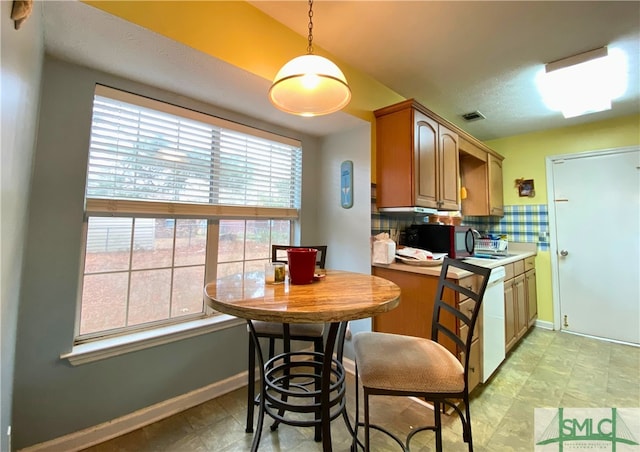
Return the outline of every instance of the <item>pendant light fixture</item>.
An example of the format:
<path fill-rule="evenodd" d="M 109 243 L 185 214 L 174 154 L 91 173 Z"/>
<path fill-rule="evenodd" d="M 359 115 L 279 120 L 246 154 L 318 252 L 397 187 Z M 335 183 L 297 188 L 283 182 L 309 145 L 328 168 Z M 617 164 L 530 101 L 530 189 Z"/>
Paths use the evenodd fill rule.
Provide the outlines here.
<path fill-rule="evenodd" d="M 279 109 L 288 113 L 304 116 L 317 116 L 332 113 L 342 109 L 350 102 L 351 92 L 344 74 L 334 63 L 323 57 L 313 54 L 312 40 L 313 18 L 313 0 L 309 0 L 309 8 L 308 41 L 307 54 L 292 59 L 279 70 L 269 91 L 269 98 L 273 105 Z"/>

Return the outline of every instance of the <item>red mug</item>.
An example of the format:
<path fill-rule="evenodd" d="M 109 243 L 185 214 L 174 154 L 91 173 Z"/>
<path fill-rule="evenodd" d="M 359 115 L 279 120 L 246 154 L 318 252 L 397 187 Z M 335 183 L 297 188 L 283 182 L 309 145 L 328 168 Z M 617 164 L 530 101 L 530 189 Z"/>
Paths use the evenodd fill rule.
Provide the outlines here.
<path fill-rule="evenodd" d="M 291 248 L 287 250 L 289 270 L 289 277 L 291 284 L 309 284 L 313 282 L 315 270 L 317 254 L 317 250 L 313 248 Z"/>

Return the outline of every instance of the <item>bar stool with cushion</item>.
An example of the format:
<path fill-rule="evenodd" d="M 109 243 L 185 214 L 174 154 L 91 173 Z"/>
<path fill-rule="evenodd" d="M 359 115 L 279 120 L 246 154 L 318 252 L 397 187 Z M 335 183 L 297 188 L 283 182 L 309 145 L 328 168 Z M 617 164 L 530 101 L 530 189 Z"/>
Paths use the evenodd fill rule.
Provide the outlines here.
<path fill-rule="evenodd" d="M 441 410 L 444 405 L 451 406 L 460 418 L 463 428 L 463 440 L 468 443 L 469 451 L 473 451 L 468 386 L 469 357 L 473 333 L 491 270 L 445 257 L 438 282 L 432 320 L 431 339 L 375 332 L 364 332 L 354 335 L 354 345 L 356 368 L 356 426 L 353 439 L 353 451 L 359 442 L 357 436 L 358 426 L 364 426 L 364 451 L 370 451 L 370 427 L 390 435 L 405 450 L 409 450 L 409 442 L 416 433 L 425 430 L 435 430 L 436 450 L 442 451 Z M 395 435 L 379 426 L 370 424 L 369 413 L 369 397 L 374 395 L 419 397 L 433 404 L 435 425 L 412 429 L 404 442 Z M 461 298 L 469 297 L 476 302 L 470 317 L 444 301 L 445 290 L 459 293 Z M 457 284 L 458 280 L 447 279 L 447 273 L 453 269 L 463 270 L 475 274 L 479 278 L 476 292 Z M 364 392 L 364 423 L 358 422 L 358 383 L 361 379 Z M 450 342 L 454 341 L 458 353 L 464 352 L 462 364 L 453 353 L 438 342 L 443 336 Z M 459 336 L 452 324 L 468 325 L 467 334 Z M 461 408 L 455 403 L 461 401 L 465 407 Z"/>
<path fill-rule="evenodd" d="M 315 352 L 323 353 L 323 345 L 324 324 L 290 324 L 289 329 L 290 340 L 313 342 Z M 255 395 L 255 346 L 252 340 L 249 341 L 248 384 L 247 406 L 246 433 L 253 433 L 253 425 L 254 407 L 258 402 Z M 269 338 L 268 360 L 275 355 L 275 340 L 284 338 L 284 324 L 258 321 L 252 321 L 257 337 Z M 287 263 L 287 257 L 286 250 L 293 248 L 312 248 L 318 251 L 316 260 L 318 268 L 325 269 L 327 246 L 302 246 L 272 245 L 272 262 L 280 262 Z M 283 343 L 284 352 L 288 353 L 290 349 L 290 343 Z M 276 423 L 273 428 L 277 427 Z"/>

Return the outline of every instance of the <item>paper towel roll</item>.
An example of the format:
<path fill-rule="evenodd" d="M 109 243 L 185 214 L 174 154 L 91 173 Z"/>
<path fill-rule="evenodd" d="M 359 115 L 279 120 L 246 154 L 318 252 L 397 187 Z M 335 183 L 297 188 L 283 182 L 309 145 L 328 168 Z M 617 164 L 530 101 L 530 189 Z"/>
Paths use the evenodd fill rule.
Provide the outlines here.
<path fill-rule="evenodd" d="M 391 240 L 385 241 L 373 241 L 373 251 L 372 262 L 376 264 L 389 264 L 394 262 L 395 258 L 395 242 Z"/>

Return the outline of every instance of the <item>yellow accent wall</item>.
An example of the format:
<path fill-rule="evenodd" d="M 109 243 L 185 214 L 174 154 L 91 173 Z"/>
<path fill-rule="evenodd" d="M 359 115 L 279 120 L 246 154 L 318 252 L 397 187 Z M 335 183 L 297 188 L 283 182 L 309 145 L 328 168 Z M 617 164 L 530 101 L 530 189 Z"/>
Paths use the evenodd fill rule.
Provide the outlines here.
<path fill-rule="evenodd" d="M 306 36 L 299 35 L 245 1 L 104 1 L 86 0 L 85 3 L 191 47 L 268 80 L 272 80 L 280 68 L 289 60 L 306 53 L 308 44 Z M 352 92 L 352 99 L 344 112 L 375 124 L 373 110 L 404 100 L 403 97 L 371 77 L 359 71 L 314 44 L 314 53 L 328 58 L 335 62 L 345 74 Z M 372 126 L 372 179 L 375 174 L 375 132 Z M 322 19 L 316 18 L 316 27 L 322 27 Z M 305 15 L 300 21 L 308 20 Z"/>
<path fill-rule="evenodd" d="M 561 128 L 486 141 L 487 145 L 505 157 L 503 164 L 504 192 L 504 205 L 547 204 L 546 157 L 557 155 L 640 145 L 640 113 L 629 116 L 582 125 Z M 549 251 L 541 251 L 536 258 L 536 270 L 539 320 L 553 322 L 553 306 L 551 281 L 551 257 Z M 534 179 L 536 196 L 532 198 L 519 196 L 514 180 L 519 178 Z"/>
<path fill-rule="evenodd" d="M 243 1 L 106 1 L 84 0 L 85 3 L 193 48 L 271 81 L 283 64 L 296 56 L 306 53 L 307 40 L 248 3 Z M 489 141 L 487 144 L 505 157 L 503 170 L 505 205 L 546 203 L 545 156 L 632 145 L 640 143 L 640 114 L 628 117 L 586 125 L 563 128 Z M 402 96 L 365 74 L 360 72 L 315 45 L 314 52 L 329 58 L 343 70 L 352 90 L 352 101 L 343 111 L 371 123 L 371 180 L 375 182 L 376 167 L 374 110 L 404 100 Z M 540 252 L 536 260 L 538 281 L 539 315 L 540 320 L 552 321 L 550 253 Z M 536 198 L 519 198 L 513 184 L 515 178 L 535 179 Z M 315 26 L 321 26 L 320 20 Z"/>
<path fill-rule="evenodd" d="M 549 156 L 637 145 L 640 144 L 640 114 L 582 125 L 554 129 L 487 141 L 487 145 L 505 157 L 503 164 L 504 194 L 504 205 L 544 204 L 547 200 L 545 160 Z M 520 178 L 534 179 L 536 196 L 532 198 L 518 196 L 515 180 Z"/>

